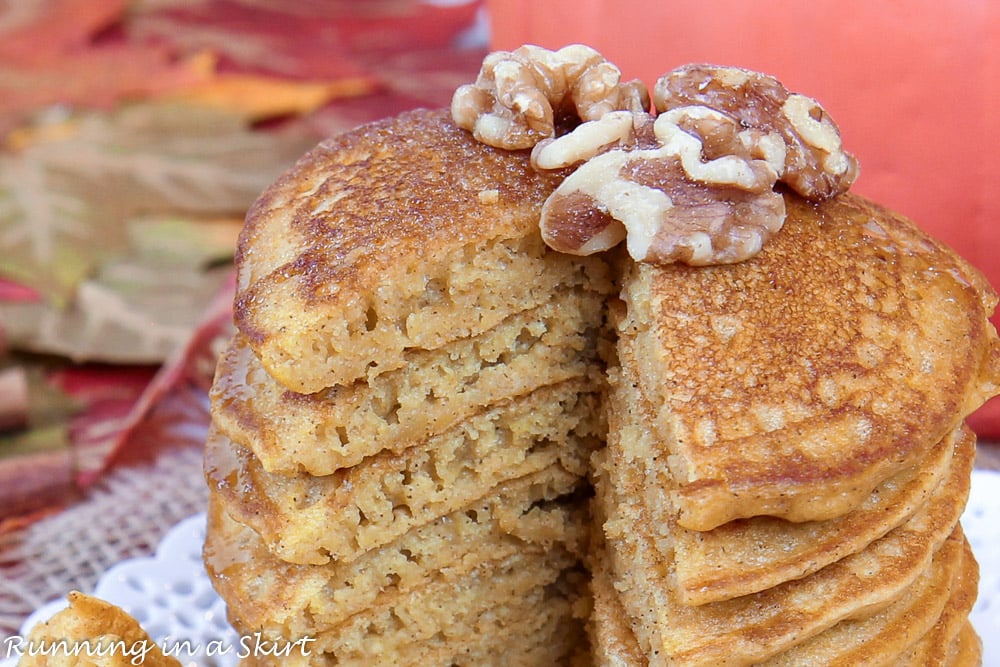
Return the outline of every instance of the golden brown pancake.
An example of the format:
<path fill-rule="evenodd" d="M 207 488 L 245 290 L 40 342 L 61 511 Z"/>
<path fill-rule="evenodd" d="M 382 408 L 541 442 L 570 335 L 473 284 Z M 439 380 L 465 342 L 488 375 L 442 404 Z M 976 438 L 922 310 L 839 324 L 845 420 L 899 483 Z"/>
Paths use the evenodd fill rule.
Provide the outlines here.
<path fill-rule="evenodd" d="M 951 585 L 951 593 L 947 603 L 934 627 L 917 642 L 901 655 L 893 664 L 904 665 L 943 665 L 952 664 L 953 659 L 948 655 L 957 642 L 961 642 L 961 636 L 968 625 L 968 617 L 975 603 L 979 579 L 979 570 L 973 553 L 966 542 L 963 558 L 963 567 L 957 574 Z"/>
<path fill-rule="evenodd" d="M 283 667 L 326 667 L 331 664 L 366 666 L 376 664 L 389 664 L 404 667 L 478 667 L 493 665 L 508 667 L 583 667 L 590 663 L 577 660 L 581 647 L 586 651 L 586 640 L 579 621 L 574 615 L 573 597 L 562 593 L 554 587 L 530 591 L 522 601 L 487 610 L 443 628 L 441 632 L 431 638 L 374 653 L 373 647 L 367 647 L 367 651 L 341 651 L 336 654 L 314 651 L 308 656 L 293 655 L 276 662 L 272 660 L 247 660 L 241 663 L 245 667 L 279 665 Z M 373 638 L 373 646 L 379 646 L 377 638 Z"/>
<path fill-rule="evenodd" d="M 956 525 L 968 494 L 969 476 L 955 475 L 935 492 L 931 500 L 907 521 L 861 551 L 825 567 L 812 575 L 743 597 L 696 606 L 680 604 L 672 583 L 674 564 L 668 537 L 660 534 L 638 499 L 645 491 L 635 462 L 629 462 L 616 439 L 631 435 L 616 425 L 616 410 L 611 410 L 608 452 L 595 454 L 598 475 L 596 503 L 605 517 L 604 530 L 612 580 L 621 597 L 641 649 L 647 656 L 656 655 L 663 664 L 711 664 L 724 659 L 736 664 L 749 664 L 772 657 L 844 620 L 863 618 L 884 608 L 897 599 L 928 566 L 934 554 Z"/>
<path fill-rule="evenodd" d="M 916 462 L 1000 385 L 1000 345 L 988 319 L 997 297 L 976 270 L 900 216 L 849 193 L 818 205 L 786 195 L 788 214 L 783 230 L 753 259 L 737 264 L 705 267 L 633 265 L 622 281 L 627 313 L 619 324 L 619 357 L 647 407 L 639 420 L 656 435 L 657 449 L 645 456 L 657 461 L 657 473 L 647 481 L 651 489 L 676 484 L 673 501 L 661 510 L 678 513 L 681 526 L 704 531 L 736 518 L 768 514 L 798 521 L 830 519 L 858 507 L 877 485 Z M 665 518 L 651 510 L 652 522 Z"/>
<path fill-rule="evenodd" d="M 963 426 L 955 430 L 933 448 L 927 460 L 881 484 L 859 508 L 843 516 L 823 521 L 794 523 L 773 517 L 758 517 L 733 521 L 709 531 L 692 531 L 672 523 L 661 532 L 668 535 L 673 547 L 675 564 L 674 579 L 680 601 L 685 604 L 697 604 L 728 599 L 755 592 L 807 575 L 861 550 L 905 521 L 923 506 L 946 477 L 968 476 L 975 462 L 975 436 L 971 430 Z"/>
<path fill-rule="evenodd" d="M 335 626 L 328 627 L 312 636 L 311 651 L 336 656 L 335 664 L 395 664 L 410 662 L 422 644 L 442 638 L 449 643 L 464 641 L 465 646 L 474 646 L 482 637 L 477 627 L 490 626 L 489 615 L 504 619 L 504 625 L 532 612 L 539 621 L 548 606 L 551 613 L 553 603 L 560 614 L 567 617 L 571 612 L 571 599 L 558 583 L 576 558 L 559 549 L 544 552 L 516 554 L 497 562 L 485 563 L 457 580 L 449 582 L 431 582 L 393 600 L 370 607 Z M 257 628 L 235 626 L 240 634 L 253 633 Z M 297 638 L 273 637 L 284 640 Z"/>
<path fill-rule="evenodd" d="M 68 594 L 69 606 L 55 614 L 52 618 L 35 626 L 29 635 L 25 653 L 17 663 L 21 667 L 129 667 L 140 664 L 156 667 L 180 667 L 181 663 L 174 656 L 166 655 L 158 644 L 154 642 L 137 621 L 122 609 L 103 600 L 77 592 Z M 65 650 L 52 650 L 59 642 L 67 642 Z M 48 647 L 47 651 L 39 650 Z"/>
<path fill-rule="evenodd" d="M 930 568 L 919 577 L 900 598 L 883 610 L 862 620 L 844 621 L 781 654 L 754 664 L 771 667 L 811 667 L 815 665 L 850 667 L 883 665 L 920 666 L 953 664 L 949 651 L 967 625 L 967 616 L 975 597 L 977 568 L 968 545 L 958 528 L 941 548 Z M 601 562 L 601 555 L 597 554 L 597 566 L 593 570 L 594 613 L 588 626 L 597 667 L 646 667 L 651 661 L 640 650 L 624 610 Z M 703 664 L 726 666 L 748 663 L 721 656 Z M 920 631 L 929 627 L 929 631 L 920 638 Z"/>
<path fill-rule="evenodd" d="M 502 485 L 497 494 L 410 531 L 382 548 L 369 551 L 350 563 L 331 562 L 325 565 L 293 565 L 271 555 L 255 532 L 229 519 L 213 495 L 210 499 L 205 555 L 206 568 L 215 587 L 227 602 L 228 613 L 238 626 L 257 628 L 271 636 L 297 637 L 314 635 L 328 627 L 344 622 L 348 617 L 432 582 L 455 581 L 485 563 L 496 562 L 518 553 L 560 548 L 583 558 L 590 523 L 585 507 L 572 495 L 582 482 L 577 476 L 551 469 Z"/>
<path fill-rule="evenodd" d="M 566 292 L 534 309 L 511 315 L 492 329 L 477 336 L 454 341 L 436 350 L 406 351 L 407 366 L 375 378 L 306 395 L 288 391 L 265 372 L 242 337 L 235 337 L 220 362 L 211 394 L 213 421 L 226 436 L 252 450 L 266 471 L 287 474 L 302 472 L 322 476 L 359 463 L 362 459 L 383 450 L 398 451 L 448 429 L 488 406 L 570 378 L 588 376 L 599 382 L 596 355 L 597 328 L 602 320 L 603 296 L 581 292 Z"/>
<path fill-rule="evenodd" d="M 483 145 L 452 124 L 445 110 L 408 112 L 328 139 L 307 154 L 262 195 L 249 211 L 236 254 L 238 280 L 234 322 L 275 379 L 294 391 L 309 393 L 405 366 L 405 349 L 435 349 L 451 341 L 485 332 L 513 313 L 531 309 L 549 300 L 557 287 L 580 285 L 607 294 L 611 285 L 602 258 L 580 259 L 546 249 L 537 226 L 541 204 L 559 182 L 559 175 L 542 175 L 530 168 L 527 151 L 503 151 Z"/>
<path fill-rule="evenodd" d="M 622 605 L 618 594 L 610 578 L 603 540 L 595 537 L 595 547 L 590 556 L 588 564 L 591 571 L 591 589 L 593 600 L 593 608 L 586 627 L 593 653 L 595 667 L 645 667 L 650 663 L 639 646 L 631 627 L 628 615 Z"/>
<path fill-rule="evenodd" d="M 769 667 L 810 667 L 817 664 L 832 667 L 854 667 L 891 665 L 935 627 L 938 620 L 952 602 L 952 596 L 966 597 L 974 594 L 977 578 L 977 568 L 961 529 L 957 528 L 937 554 L 931 567 L 919 577 L 899 599 L 882 611 L 865 619 L 848 620 L 766 662 Z M 922 665 L 944 664 L 940 662 L 914 662 L 903 664 Z M 943 637 L 946 648 L 953 637 Z"/>
<path fill-rule="evenodd" d="M 282 476 L 265 472 L 249 451 L 214 432 L 210 434 L 205 453 L 206 474 L 213 492 L 217 494 L 229 515 L 258 532 L 272 552 L 285 561 L 304 564 L 321 564 L 332 560 L 352 560 L 368 550 L 387 543 L 409 530 L 463 507 L 490 494 L 496 485 L 555 466 L 584 477 L 590 450 L 599 445 L 599 413 L 596 395 L 581 393 L 586 382 L 573 380 L 541 389 L 485 411 L 442 434 L 399 453 L 382 452 L 353 467 L 320 478 L 306 475 Z"/>
<path fill-rule="evenodd" d="M 982 663 L 982 653 L 983 649 L 982 642 L 971 623 L 966 621 L 958 636 L 949 648 L 946 665 L 950 667 L 981 667 Z"/>

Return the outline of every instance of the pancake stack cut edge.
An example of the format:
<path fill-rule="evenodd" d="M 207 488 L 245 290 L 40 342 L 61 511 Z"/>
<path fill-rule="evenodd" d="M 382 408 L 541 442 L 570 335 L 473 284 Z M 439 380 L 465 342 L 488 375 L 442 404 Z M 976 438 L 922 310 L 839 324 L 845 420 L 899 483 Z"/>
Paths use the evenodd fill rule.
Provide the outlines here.
<path fill-rule="evenodd" d="M 278 641 L 314 637 L 314 653 L 281 664 L 604 665 L 897 664 L 976 664 L 980 645 L 966 620 L 975 596 L 976 564 L 958 525 L 967 492 L 976 443 L 963 419 L 1000 386 L 1000 344 L 988 321 L 996 297 L 972 268 L 898 216 L 850 194 L 816 205 L 785 193 L 789 220 L 758 256 L 739 265 L 654 267 L 618 256 L 571 257 L 546 249 L 538 234 L 538 210 L 559 179 L 530 169 L 526 152 L 490 149 L 453 125 L 444 111 L 416 111 L 360 128 L 320 144 L 265 193 L 249 213 L 238 251 L 237 333 L 222 357 L 211 394 L 213 423 L 204 461 L 211 494 L 205 564 L 237 630 Z"/>
<path fill-rule="evenodd" d="M 364 127 L 319 147 L 299 163 L 295 177 L 279 181 L 250 214 L 240 249 L 241 294 L 256 294 L 237 301 L 237 322 L 243 324 L 222 356 L 211 394 L 213 421 L 204 459 L 211 495 L 205 563 L 237 630 L 277 641 L 315 640 L 301 664 L 477 664 L 474 656 L 502 649 L 514 660 L 568 661 L 586 642 L 583 630 L 586 580 L 582 566 L 589 538 L 589 455 L 603 444 L 605 430 L 601 408 L 603 311 L 613 287 L 605 259 L 577 260 L 548 250 L 539 238 L 536 209 L 555 181 L 531 175 L 525 154 L 484 149 L 438 112 L 417 112 Z M 405 220 L 389 195 L 411 200 Z M 365 303 L 360 322 L 348 321 L 354 303 Z M 294 364 L 277 359 L 294 348 Z"/>

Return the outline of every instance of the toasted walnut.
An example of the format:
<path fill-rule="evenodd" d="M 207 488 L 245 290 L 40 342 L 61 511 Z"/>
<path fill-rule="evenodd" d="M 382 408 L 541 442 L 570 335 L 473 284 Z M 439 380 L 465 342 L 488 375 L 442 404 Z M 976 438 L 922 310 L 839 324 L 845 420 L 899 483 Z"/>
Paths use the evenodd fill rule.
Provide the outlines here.
<path fill-rule="evenodd" d="M 777 133 L 784 141 L 785 164 L 778 171 L 779 179 L 801 195 L 812 200 L 822 200 L 846 191 L 858 176 L 858 163 L 854 156 L 843 149 L 838 128 L 831 118 L 815 100 L 802 95 L 790 93 L 778 80 L 765 74 L 738 68 L 696 64 L 676 69 L 660 78 L 654 88 L 653 101 L 657 112 L 693 105 L 703 105 L 729 115 L 744 127 L 767 133 Z"/>
<path fill-rule="evenodd" d="M 489 54 L 484 60 L 476 82 L 457 89 L 452 99 L 451 114 L 457 125 L 473 132 L 477 140 L 492 146 L 509 150 L 531 148 L 541 140 L 556 135 L 556 121 L 563 115 L 573 114 L 581 121 L 597 120 L 609 112 L 620 110 L 645 111 L 649 108 L 649 95 L 642 83 L 636 80 L 621 84 L 621 71 L 592 48 L 582 45 L 571 45 L 555 51 L 527 44 L 511 52 L 500 51 Z"/>
<path fill-rule="evenodd" d="M 574 254 L 589 254 L 612 247 L 625 238 L 628 252 L 635 260 L 656 263 L 682 262 L 697 265 L 740 262 L 758 253 L 764 242 L 781 228 L 785 215 L 784 200 L 773 188 L 785 156 L 780 135 L 756 129 L 747 129 L 730 116 L 705 106 L 693 105 L 668 110 L 654 119 L 647 115 L 635 115 L 629 132 L 617 121 L 605 121 L 612 129 L 604 133 L 584 126 L 540 149 L 535 156 L 537 163 L 563 166 L 583 159 L 588 160 L 562 182 L 542 208 L 541 223 L 542 236 L 553 249 Z M 557 151 L 551 160 L 542 158 L 561 142 L 573 150 Z M 616 147 L 607 149 L 610 138 Z"/>

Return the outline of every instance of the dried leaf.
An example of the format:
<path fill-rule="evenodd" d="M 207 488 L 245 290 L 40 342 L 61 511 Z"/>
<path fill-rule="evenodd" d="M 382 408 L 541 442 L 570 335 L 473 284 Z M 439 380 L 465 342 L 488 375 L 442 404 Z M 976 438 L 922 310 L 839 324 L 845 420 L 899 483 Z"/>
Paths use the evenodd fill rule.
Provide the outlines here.
<path fill-rule="evenodd" d="M 178 53 L 186 55 L 206 51 L 219 55 L 223 70 L 267 74 L 291 79 L 327 81 L 366 78 L 368 74 L 356 61 L 338 33 L 338 26 L 343 17 L 345 7 L 360 3 L 329 0 L 317 14 L 303 13 L 296 3 L 245 3 L 223 0 L 210 0 L 194 3 L 181 0 L 176 2 L 157 2 L 155 6 L 139 5 L 130 17 L 126 32 L 132 42 L 144 45 L 168 44 Z M 393 7 L 414 3 L 393 2 Z"/>
<path fill-rule="evenodd" d="M 173 50 L 162 44 L 131 44 L 122 39 L 112 39 L 107 36 L 124 16 L 128 3 L 123 0 L 40 0 L 29 2 L 0 3 L 0 135 L 11 131 L 39 109 L 58 104 L 74 106 L 108 108 L 122 99 L 138 98 L 198 83 L 211 75 L 196 57 L 179 59 Z"/>
<path fill-rule="evenodd" d="M 34 0 L 30 2 L 8 2 L 0 4 L 0 58 L 23 63 L 55 60 L 67 51 L 87 46 L 94 35 L 117 22 L 128 5 L 128 0 Z"/>
<path fill-rule="evenodd" d="M 123 108 L 112 114 L 86 113 L 74 117 L 75 134 L 29 145 L 16 155 L 0 155 L 0 274 L 37 290 L 54 303 L 65 306 L 72 298 L 77 285 L 103 263 L 124 253 L 128 240 L 125 220 L 136 215 L 177 212 L 193 215 L 241 217 L 248 206 L 271 181 L 315 141 L 310 137 L 252 130 L 243 117 L 215 110 L 183 105 L 141 104 Z"/>
<path fill-rule="evenodd" d="M 0 535 L 24 523 L 17 518 L 30 513 L 49 509 L 64 502 L 78 492 L 75 480 L 73 452 L 68 446 L 65 425 L 55 425 L 43 430 L 38 430 L 14 436 L 0 436 Z"/>
<path fill-rule="evenodd" d="M 202 221 L 172 217 L 138 219 L 128 224 L 130 243 L 126 256 L 103 263 L 97 276 L 81 283 L 71 304 L 64 309 L 47 302 L 0 303 L 0 320 L 6 324 L 9 346 L 18 350 L 60 355 L 78 361 L 97 361 L 117 363 L 159 363 L 190 337 L 204 310 L 228 274 L 228 261 L 232 256 L 241 220 Z"/>
<path fill-rule="evenodd" d="M 376 85 L 371 77 L 345 78 L 328 82 L 301 82 L 260 75 L 220 74 L 202 84 L 189 87 L 167 96 L 169 100 L 218 108 L 241 114 L 255 121 L 278 117 L 310 113 L 334 99 L 359 96 L 372 92 Z"/>

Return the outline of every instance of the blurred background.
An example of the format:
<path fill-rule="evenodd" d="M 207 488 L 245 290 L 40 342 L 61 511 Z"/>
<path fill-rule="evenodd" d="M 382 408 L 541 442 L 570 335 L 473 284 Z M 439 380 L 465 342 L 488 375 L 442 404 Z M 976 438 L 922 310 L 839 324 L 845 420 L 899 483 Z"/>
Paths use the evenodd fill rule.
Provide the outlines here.
<path fill-rule="evenodd" d="M 652 85 L 661 73 L 695 60 L 742 66 L 774 74 L 793 90 L 819 99 L 841 127 L 846 147 L 858 155 L 863 169 L 855 190 L 905 214 L 956 249 L 1000 287 L 1000 187 L 1000 11 L 996 2 L 969 0 L 960 3 L 835 1 L 750 3 L 733 1 L 661 2 L 459 0 L 0 0 L 0 576 L 0 629 L 14 630 L 24 614 L 72 581 L 84 584 L 116 559 L 149 549 L 159 533 L 202 503 L 198 452 L 207 422 L 205 399 L 218 346 L 231 327 L 232 253 L 244 212 L 262 189 L 321 137 L 413 107 L 447 105 L 456 86 L 474 80 L 485 52 L 533 43 L 553 49 L 575 41 L 593 45 L 631 77 Z M 105 542 L 90 558 L 71 563 L 44 556 L 54 533 L 79 542 L 96 531 Z M 100 499 L 108 524 L 97 531 L 79 515 L 69 524 L 52 524 L 66 507 L 81 508 Z M 1000 439 L 1000 402 L 995 400 L 975 416 L 974 426 L 985 439 Z M 129 509 L 110 518 L 107 506 Z"/>

